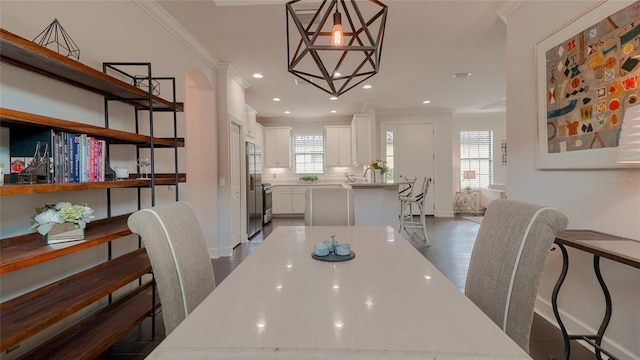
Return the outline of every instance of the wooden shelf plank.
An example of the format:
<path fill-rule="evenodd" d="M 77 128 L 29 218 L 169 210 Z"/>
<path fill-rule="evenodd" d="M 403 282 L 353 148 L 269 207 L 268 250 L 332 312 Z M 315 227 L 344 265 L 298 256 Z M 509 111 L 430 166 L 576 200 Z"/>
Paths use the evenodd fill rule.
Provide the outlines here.
<path fill-rule="evenodd" d="M 81 123 L 35 114 L 20 111 L 6 108 L 0 108 L 0 118 L 2 127 L 9 127 L 14 125 L 18 125 L 22 126 L 27 125 L 36 127 L 51 128 L 58 130 L 79 134 L 85 134 L 100 139 L 106 140 L 110 143 L 130 144 L 145 147 L 149 147 L 151 142 L 151 137 L 144 135 L 117 130 Z M 174 147 L 174 138 L 161 138 L 153 137 L 154 147 L 165 148 Z M 176 147 L 184 147 L 185 142 L 183 137 L 175 139 Z"/>
<path fill-rule="evenodd" d="M 120 299 L 79 323 L 72 326 L 21 357 L 19 359 L 42 360 L 91 359 L 96 358 L 149 316 L 151 316 L 152 291 L 151 282 L 144 284 L 128 295 Z M 158 295 L 156 298 L 155 309 L 158 309 L 160 304 Z"/>
<path fill-rule="evenodd" d="M 141 248 L 112 260 L 12 299 L 0 304 L 0 352 L 8 349 L 85 307 L 93 303 L 151 271 L 150 263 L 145 249 Z"/>
<path fill-rule="evenodd" d="M 131 178 L 127 180 L 96 182 L 70 183 L 38 184 L 7 184 L 0 186 L 0 196 L 7 196 L 69 191 L 90 190 L 113 188 L 151 187 L 151 179 L 137 179 Z M 155 174 L 155 185 L 176 185 L 175 174 Z M 186 182 L 186 174 L 182 173 L 178 174 L 178 183 Z"/>
<path fill-rule="evenodd" d="M 111 241 L 132 234 L 127 225 L 127 220 L 130 214 L 125 214 L 109 218 L 96 220 L 88 224 L 85 233 L 85 240 L 62 243 L 51 245 L 47 245 L 38 232 L 4 239 L 0 242 L 0 274 L 5 274 L 73 253 Z"/>
<path fill-rule="evenodd" d="M 66 57 L 3 29 L 0 29 L 0 60 L 22 68 L 81 88 L 110 98 L 127 99 L 123 101 L 140 108 L 149 109 L 149 93 L 143 90 L 72 59 Z M 152 110 L 159 111 L 169 109 L 183 112 L 183 103 L 174 103 L 153 95 Z"/>

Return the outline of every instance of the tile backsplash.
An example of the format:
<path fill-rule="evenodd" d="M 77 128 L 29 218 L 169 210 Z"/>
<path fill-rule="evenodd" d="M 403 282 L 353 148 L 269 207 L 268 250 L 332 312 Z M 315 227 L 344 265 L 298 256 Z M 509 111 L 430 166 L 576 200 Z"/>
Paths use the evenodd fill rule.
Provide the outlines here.
<path fill-rule="evenodd" d="M 354 175 L 356 179 L 362 179 L 364 173 L 365 167 L 361 165 L 356 166 L 342 167 L 327 167 L 324 173 L 320 174 L 315 174 L 318 178 L 318 182 L 323 182 L 328 181 L 333 182 L 346 180 L 346 174 Z M 271 183 L 276 184 L 280 182 L 283 183 L 289 183 L 293 181 L 299 181 L 299 178 L 304 174 L 295 174 L 293 168 L 270 168 L 264 167 L 262 174 L 262 183 Z"/>

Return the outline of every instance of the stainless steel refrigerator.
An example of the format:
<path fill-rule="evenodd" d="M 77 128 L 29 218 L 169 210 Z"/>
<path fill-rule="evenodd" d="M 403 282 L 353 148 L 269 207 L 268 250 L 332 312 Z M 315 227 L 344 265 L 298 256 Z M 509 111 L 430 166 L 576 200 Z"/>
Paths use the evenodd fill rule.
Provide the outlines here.
<path fill-rule="evenodd" d="M 249 239 L 262 229 L 263 215 L 262 182 L 261 184 L 262 166 L 262 155 L 261 148 L 252 143 L 246 142 L 246 149 L 247 185 L 247 234 Z"/>

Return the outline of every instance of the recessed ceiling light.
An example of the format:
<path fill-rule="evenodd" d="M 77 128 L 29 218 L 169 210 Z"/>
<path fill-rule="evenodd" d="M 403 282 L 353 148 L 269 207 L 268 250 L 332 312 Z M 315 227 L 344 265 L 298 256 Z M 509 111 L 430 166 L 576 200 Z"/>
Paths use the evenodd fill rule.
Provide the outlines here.
<path fill-rule="evenodd" d="M 334 96 L 333 96 L 329 98 L 330 100 L 334 101 L 338 100 L 338 97 Z"/>
<path fill-rule="evenodd" d="M 341 76 L 342 74 L 339 72 L 334 72 L 334 73 L 333 77 L 336 78 Z"/>
<path fill-rule="evenodd" d="M 467 78 L 471 76 L 471 74 L 470 72 L 467 72 L 463 73 L 457 73 L 453 74 L 453 78 Z"/>
<path fill-rule="evenodd" d="M 372 87 L 372 85 L 366 84 L 368 85 L 364 85 L 363 88 L 364 89 L 371 89 Z"/>
<path fill-rule="evenodd" d="M 331 113 L 337 113 L 337 110 L 331 110 Z"/>
<path fill-rule="evenodd" d="M 290 111 L 286 110 L 288 111 L 283 112 L 286 114 L 290 114 Z"/>
<path fill-rule="evenodd" d="M 254 73 L 252 76 L 257 79 L 259 79 L 263 78 L 263 75 L 259 73 Z"/>
<path fill-rule="evenodd" d="M 282 100 L 281 99 L 276 97 L 272 99 L 274 102 L 278 102 Z"/>
<path fill-rule="evenodd" d="M 432 102 L 429 100 L 425 100 L 421 103 L 425 104 L 429 104 Z"/>

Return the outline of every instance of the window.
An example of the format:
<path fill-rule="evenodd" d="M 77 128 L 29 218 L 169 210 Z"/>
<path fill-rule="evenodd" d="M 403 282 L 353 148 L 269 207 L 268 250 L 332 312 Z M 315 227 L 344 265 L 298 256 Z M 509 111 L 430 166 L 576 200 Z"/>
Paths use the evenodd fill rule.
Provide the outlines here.
<path fill-rule="evenodd" d="M 389 167 L 389 171 L 385 175 L 387 181 L 393 181 L 394 167 L 394 153 L 393 148 L 394 150 L 393 138 L 394 132 L 391 130 L 387 130 L 385 133 L 385 150 L 387 166 Z"/>
<path fill-rule="evenodd" d="M 487 188 L 493 181 L 493 135 L 492 131 L 484 130 L 476 131 L 460 131 L 460 190 L 467 187 L 476 188 Z M 467 172 L 467 178 L 465 179 L 465 172 Z"/>
<path fill-rule="evenodd" d="M 324 167 L 324 146 L 323 135 L 296 135 L 294 138 L 294 170 L 296 174 L 302 174 L 307 173 L 311 174 L 316 173 L 323 173 Z"/>

